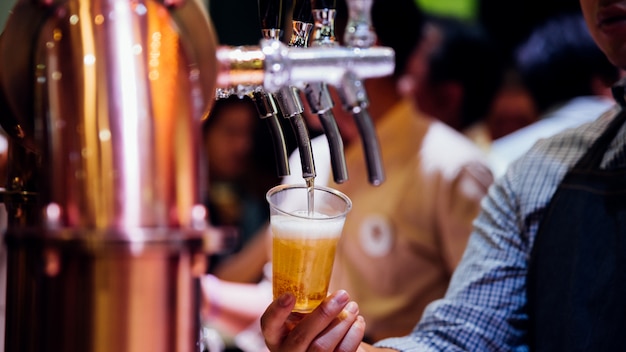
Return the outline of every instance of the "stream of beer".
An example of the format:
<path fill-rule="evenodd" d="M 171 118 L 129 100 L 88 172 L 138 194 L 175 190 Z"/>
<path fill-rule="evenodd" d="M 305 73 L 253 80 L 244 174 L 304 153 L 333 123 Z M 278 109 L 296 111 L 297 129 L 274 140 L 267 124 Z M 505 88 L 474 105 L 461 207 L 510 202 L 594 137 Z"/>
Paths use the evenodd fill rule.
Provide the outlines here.
<path fill-rule="evenodd" d="M 314 177 L 308 177 L 310 178 L 305 178 L 307 189 L 307 203 L 308 213 L 309 217 L 313 217 L 314 209 Z"/>

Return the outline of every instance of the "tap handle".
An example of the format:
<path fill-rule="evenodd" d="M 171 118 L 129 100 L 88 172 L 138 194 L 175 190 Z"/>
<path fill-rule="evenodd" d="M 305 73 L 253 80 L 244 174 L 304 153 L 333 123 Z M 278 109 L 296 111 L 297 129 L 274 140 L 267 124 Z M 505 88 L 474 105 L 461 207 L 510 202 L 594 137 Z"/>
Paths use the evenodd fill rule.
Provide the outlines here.
<path fill-rule="evenodd" d="M 292 31 L 291 38 L 288 45 L 295 47 L 308 47 L 308 43 L 311 31 L 313 27 L 313 17 L 310 0 L 296 0 L 292 9 Z"/>
<path fill-rule="evenodd" d="M 311 36 L 311 46 L 337 46 L 334 30 L 334 23 L 336 12 L 336 0 L 311 0 L 311 4 L 314 23 L 314 27 Z"/>
<path fill-rule="evenodd" d="M 316 173 L 311 142 L 305 120 L 301 114 L 297 114 L 288 119 L 295 134 L 296 141 L 298 145 L 298 152 L 299 152 L 302 169 L 302 176 L 306 181 L 316 177 Z"/>
<path fill-rule="evenodd" d="M 294 0 L 293 17 L 293 21 L 301 22 L 306 23 L 313 23 L 313 17 L 311 4 L 311 0 Z"/>
<path fill-rule="evenodd" d="M 266 121 L 270 133 L 274 151 L 276 164 L 277 173 L 280 177 L 290 175 L 290 169 L 288 159 L 287 145 L 281 124 L 278 117 L 278 106 L 273 95 L 267 93 L 258 89 L 250 95 L 257 108 L 260 118 Z"/>
<path fill-rule="evenodd" d="M 259 0 L 258 4 L 259 14 L 259 18 L 262 32 L 264 39 L 275 39 L 279 40 L 282 35 L 283 23 L 282 24 L 283 0 Z"/>
<path fill-rule="evenodd" d="M 375 43 L 377 38 L 372 25 L 371 16 L 371 11 L 373 0 L 349 0 L 347 4 L 349 8 L 349 19 L 345 29 L 344 38 L 345 45 L 350 47 L 367 48 L 373 46 Z"/>
<path fill-rule="evenodd" d="M 259 15 L 261 27 L 263 29 L 282 29 L 282 10 L 283 4 L 282 0 L 259 0 Z"/>
<path fill-rule="evenodd" d="M 311 0 L 311 7 L 315 10 L 331 9 L 334 10 L 336 9 L 336 0 Z"/>

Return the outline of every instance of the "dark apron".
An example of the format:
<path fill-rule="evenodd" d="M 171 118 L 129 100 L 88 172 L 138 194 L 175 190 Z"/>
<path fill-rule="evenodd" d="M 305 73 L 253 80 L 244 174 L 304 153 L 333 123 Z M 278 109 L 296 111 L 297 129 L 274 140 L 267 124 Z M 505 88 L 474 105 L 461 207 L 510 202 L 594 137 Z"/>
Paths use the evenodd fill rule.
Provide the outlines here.
<path fill-rule="evenodd" d="M 587 152 L 567 174 L 557 189 L 549 204 L 539 228 L 531 254 L 527 282 L 529 329 L 528 341 L 531 351 L 626 351 L 626 168 L 602 170 L 599 166 L 609 145 L 626 119 L 626 112 L 620 112 Z"/>

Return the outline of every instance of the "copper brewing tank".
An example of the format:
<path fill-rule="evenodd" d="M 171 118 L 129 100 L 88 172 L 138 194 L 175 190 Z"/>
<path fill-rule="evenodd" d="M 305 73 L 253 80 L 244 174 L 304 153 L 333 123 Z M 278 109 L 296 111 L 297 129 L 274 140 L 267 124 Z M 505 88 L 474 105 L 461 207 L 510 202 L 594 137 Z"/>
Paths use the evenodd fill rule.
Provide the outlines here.
<path fill-rule="evenodd" d="M 5 236 L 8 254 L 5 351 L 152 351 L 199 351 L 198 276 L 204 272 L 204 248 L 209 231 L 204 208 L 199 204 L 204 172 L 200 166 L 200 124 L 214 98 L 216 70 L 214 30 L 201 2 L 191 0 L 20 0 L 15 6 L 0 39 L 0 125 L 10 134 L 9 178 L 2 196 L 8 212 L 8 229 Z"/>

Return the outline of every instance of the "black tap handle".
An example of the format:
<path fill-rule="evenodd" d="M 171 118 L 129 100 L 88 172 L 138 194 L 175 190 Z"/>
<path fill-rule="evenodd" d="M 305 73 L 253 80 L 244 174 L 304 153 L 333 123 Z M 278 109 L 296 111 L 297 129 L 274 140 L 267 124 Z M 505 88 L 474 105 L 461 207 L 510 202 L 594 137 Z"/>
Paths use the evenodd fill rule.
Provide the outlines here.
<path fill-rule="evenodd" d="M 336 0 L 311 0 L 311 7 L 314 9 L 319 9 L 317 10 L 326 9 L 336 9 Z"/>
<path fill-rule="evenodd" d="M 293 14 L 293 21 L 297 21 L 307 23 L 313 23 L 313 18 L 311 6 L 311 0 L 295 0 Z"/>
<path fill-rule="evenodd" d="M 261 29 L 282 29 L 283 25 L 282 21 L 283 1 L 281 0 L 259 0 L 259 16 L 261 27 Z"/>

